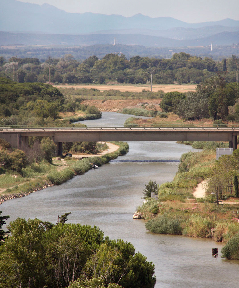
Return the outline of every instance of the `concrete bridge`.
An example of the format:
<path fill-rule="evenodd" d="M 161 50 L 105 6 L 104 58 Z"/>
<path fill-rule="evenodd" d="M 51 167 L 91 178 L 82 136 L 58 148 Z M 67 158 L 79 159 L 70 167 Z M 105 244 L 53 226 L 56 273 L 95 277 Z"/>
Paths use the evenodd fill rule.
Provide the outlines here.
<path fill-rule="evenodd" d="M 62 155 L 62 143 L 65 142 L 94 141 L 222 141 L 229 142 L 229 147 L 237 150 L 237 135 L 239 135 L 239 128 L 217 128 L 203 127 L 183 128 L 185 127 L 177 128 L 125 128 L 118 128 L 28 128 L 21 129 L 7 128 L 0 128 L 0 138 L 4 139 L 10 143 L 14 148 L 23 149 L 26 144 L 29 136 L 43 136 L 52 138 L 58 147 L 58 155 Z"/>

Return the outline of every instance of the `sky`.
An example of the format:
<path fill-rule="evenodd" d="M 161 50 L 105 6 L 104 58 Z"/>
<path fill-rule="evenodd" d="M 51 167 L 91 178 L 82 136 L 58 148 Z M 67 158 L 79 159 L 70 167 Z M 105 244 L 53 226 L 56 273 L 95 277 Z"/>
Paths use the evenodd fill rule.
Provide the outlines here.
<path fill-rule="evenodd" d="M 239 0 L 19 0 L 17 1 L 32 3 L 41 5 L 47 3 L 67 12 L 74 13 L 83 13 L 88 12 L 105 14 L 109 15 L 114 14 L 122 15 L 128 17 L 140 13 L 147 16 L 154 17 L 172 17 L 179 20 L 190 23 L 194 23 L 212 21 L 216 21 L 228 18 L 239 20 Z"/>

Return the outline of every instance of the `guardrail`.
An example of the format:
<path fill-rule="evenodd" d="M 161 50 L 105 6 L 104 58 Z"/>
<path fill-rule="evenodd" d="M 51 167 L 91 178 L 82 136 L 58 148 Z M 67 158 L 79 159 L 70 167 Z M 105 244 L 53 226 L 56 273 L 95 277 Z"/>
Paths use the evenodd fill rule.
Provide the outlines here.
<path fill-rule="evenodd" d="M 179 127 L 181 126 L 175 127 L 124 127 L 33 127 L 9 126 L 10 127 L 5 126 L 4 127 L 0 127 L 0 131 L 8 130 L 12 131 L 25 130 L 23 131 L 29 130 L 27 131 L 35 130 L 52 131 L 52 130 L 56 131 L 69 130 L 69 131 L 76 130 L 127 130 L 157 130 L 168 130 L 166 129 L 175 130 L 180 130 L 178 129 L 187 130 L 210 130 L 208 129 L 215 130 L 225 130 L 230 131 L 239 130 L 239 126 L 237 127 L 215 127 L 211 126 L 205 127 L 206 126 L 198 127 L 183 127 L 185 126 Z"/>

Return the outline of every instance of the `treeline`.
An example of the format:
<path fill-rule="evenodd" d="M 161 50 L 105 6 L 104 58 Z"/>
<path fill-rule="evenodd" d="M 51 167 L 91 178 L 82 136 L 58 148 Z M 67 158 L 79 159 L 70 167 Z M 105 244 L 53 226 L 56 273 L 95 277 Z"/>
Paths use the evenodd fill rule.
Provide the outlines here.
<path fill-rule="evenodd" d="M 227 82 L 236 82 L 236 72 L 238 68 L 238 58 L 234 55 L 230 58 L 217 61 L 207 57 L 203 58 L 180 52 L 173 55 L 171 59 L 163 59 L 135 56 L 128 59 L 122 54 L 107 54 L 101 59 L 95 56 L 91 56 L 82 62 L 76 61 L 71 54 L 66 55 L 62 58 L 55 59 L 49 58 L 43 62 L 36 58 L 22 58 L 12 57 L 7 61 L 4 57 L 0 57 L 0 75 L 10 77 L 11 79 L 20 83 L 27 82 L 44 82 L 61 83 L 97 83 L 102 84 L 110 82 L 138 84 L 139 83 L 147 83 L 150 79 L 152 73 L 153 75 L 153 83 L 158 84 L 172 84 L 176 82 L 180 84 L 185 83 L 199 83 L 219 72 L 225 72 L 225 77 Z"/>
<path fill-rule="evenodd" d="M 66 287 L 77 288 L 103 287 L 112 288 L 136 288 L 140 287 L 149 288 L 153 288 L 156 281 L 154 274 L 154 265 L 146 260 L 146 257 L 139 253 L 136 253 L 133 245 L 122 240 L 111 240 L 104 236 L 103 232 L 97 227 L 93 227 L 77 224 L 65 224 L 67 217 L 70 213 L 66 213 L 60 217 L 60 221 L 56 225 L 36 219 L 32 220 L 18 219 L 10 223 L 8 227 L 11 234 L 4 242 L 0 242 L 0 287 L 8 288 L 13 287 L 22 287 L 39 288 L 43 287 L 60 288 Z M 0 216 L 0 232 L 5 219 L 5 216 Z"/>
<path fill-rule="evenodd" d="M 18 83 L 4 77 L 0 78 L 0 126 L 8 125 L 45 126 L 70 126 L 72 121 L 83 120 L 86 118 L 101 118 L 101 112 L 96 107 L 92 106 L 82 105 L 80 99 L 74 99 L 70 97 L 66 97 L 57 89 L 50 85 L 41 83 Z M 70 118 L 66 120 L 62 120 L 59 114 L 61 112 L 75 112 L 80 110 L 84 114 L 80 119 L 74 119 Z"/>
<path fill-rule="evenodd" d="M 237 101 L 239 97 L 239 90 L 238 83 L 227 83 L 225 78 L 219 76 L 215 76 L 217 77 L 212 77 L 199 84 L 197 87 L 196 92 L 181 93 L 177 92 L 171 92 L 164 94 L 163 98 L 160 104 L 161 107 L 164 112 L 173 112 L 178 115 L 185 120 L 198 120 L 204 118 L 211 118 L 214 120 L 233 121 L 239 121 L 239 105 Z M 217 123 L 220 124 L 220 121 Z"/>

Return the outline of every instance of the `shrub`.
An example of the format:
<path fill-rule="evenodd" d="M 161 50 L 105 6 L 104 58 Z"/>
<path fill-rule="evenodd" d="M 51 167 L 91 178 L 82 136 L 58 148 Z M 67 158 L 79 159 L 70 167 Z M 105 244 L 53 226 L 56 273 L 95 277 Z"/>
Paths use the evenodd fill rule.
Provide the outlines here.
<path fill-rule="evenodd" d="M 151 232 L 159 234 L 163 234 L 180 235 L 182 234 L 182 229 L 181 224 L 179 220 L 171 217 L 170 215 L 164 215 L 161 215 L 154 219 L 150 220 L 145 224 L 146 228 L 147 229 Z"/>
<path fill-rule="evenodd" d="M 192 215 L 188 221 L 188 222 L 185 229 L 183 230 L 183 234 L 187 236 L 193 237 L 206 238 L 211 238 L 212 236 L 212 232 L 211 230 L 214 226 L 214 221 L 208 217 L 203 217 L 199 215 Z"/>
<path fill-rule="evenodd" d="M 239 260 L 239 233 L 236 235 L 227 242 L 227 244 L 223 247 L 221 251 L 223 259 L 224 258 L 236 260 Z"/>
<path fill-rule="evenodd" d="M 165 112 L 157 112 L 157 116 L 161 118 L 168 118 L 168 114 Z"/>
<path fill-rule="evenodd" d="M 25 153 L 21 150 L 20 150 L 17 149 L 10 153 L 3 151 L 0 152 L 0 162 L 4 163 L 4 168 L 7 169 L 12 170 L 17 172 L 21 172 L 23 168 L 25 168 L 27 164 L 27 158 Z"/>
<path fill-rule="evenodd" d="M 75 173 L 75 174 L 80 175 L 81 175 L 88 171 L 92 168 L 92 164 L 91 166 L 90 161 L 88 158 L 84 158 L 84 159 L 78 161 L 72 166 L 74 167 L 72 167 Z"/>
<path fill-rule="evenodd" d="M 215 120 L 213 124 L 213 127 L 227 127 L 228 125 L 221 120 L 223 119 L 218 119 L 220 120 Z"/>
<path fill-rule="evenodd" d="M 59 185 L 67 181 L 68 180 L 72 179 L 74 175 L 74 172 L 70 169 L 68 168 L 62 171 L 55 171 L 50 173 L 47 177 L 50 182 L 55 185 Z"/>
<path fill-rule="evenodd" d="M 134 123 L 134 120 L 138 118 L 132 117 L 131 117 L 127 119 L 124 124 L 124 127 L 129 128 L 135 128 L 140 126 L 136 123 Z"/>
<path fill-rule="evenodd" d="M 153 110 L 148 110 L 141 108 L 124 108 L 121 113 L 126 114 L 128 114 L 138 116 L 151 117 L 153 116 L 158 112 Z"/>

